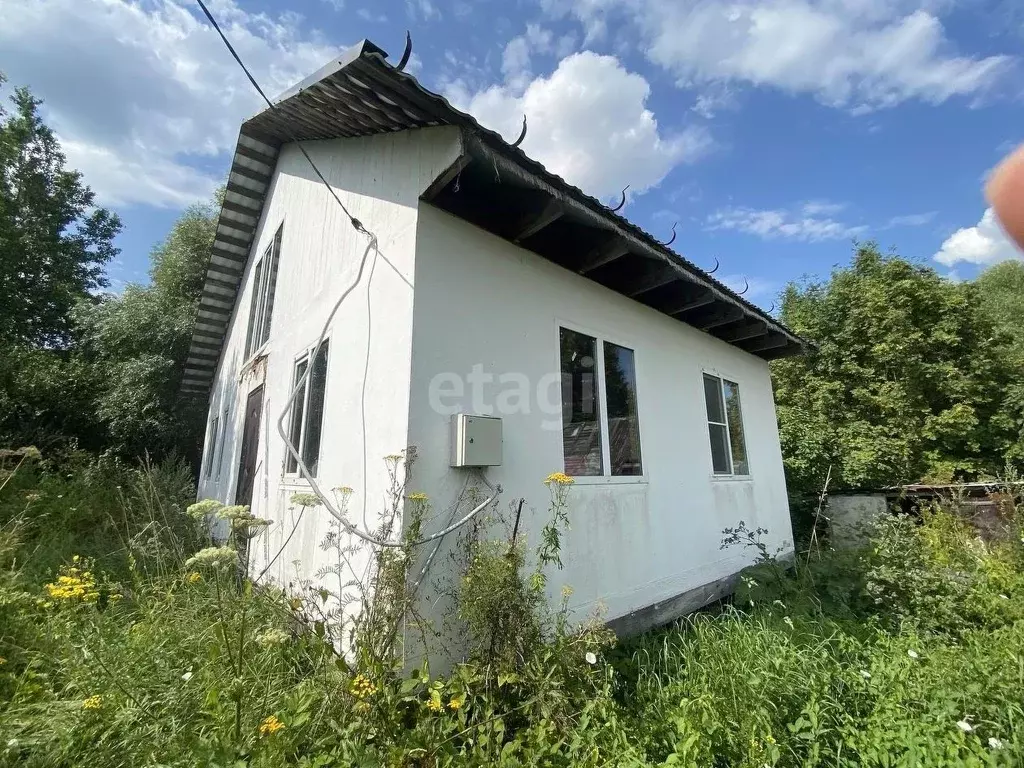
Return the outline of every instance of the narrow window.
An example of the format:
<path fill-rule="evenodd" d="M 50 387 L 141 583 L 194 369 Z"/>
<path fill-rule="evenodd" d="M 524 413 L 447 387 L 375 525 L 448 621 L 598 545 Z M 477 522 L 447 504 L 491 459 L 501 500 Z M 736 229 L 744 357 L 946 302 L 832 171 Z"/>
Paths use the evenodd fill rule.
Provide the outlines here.
<path fill-rule="evenodd" d="M 749 470 L 743 430 L 739 388 L 739 384 L 708 374 L 703 376 L 713 470 L 715 474 L 730 475 L 749 475 Z"/>
<path fill-rule="evenodd" d="M 608 417 L 609 450 L 612 476 L 642 475 L 639 430 L 636 399 L 636 388 L 633 350 L 605 341 L 604 345 L 605 387 Z"/>
<path fill-rule="evenodd" d="M 220 440 L 217 452 L 215 477 L 219 480 L 221 476 L 224 459 L 224 455 L 228 422 L 228 409 L 224 408 L 223 417 L 221 421 L 222 427 L 220 433 Z"/>
<path fill-rule="evenodd" d="M 314 359 L 309 378 L 309 392 L 302 447 L 302 458 L 313 476 L 317 476 L 320 451 L 326 384 L 328 352 L 328 346 L 325 341 Z"/>
<path fill-rule="evenodd" d="M 564 471 L 572 476 L 594 476 L 603 474 L 602 441 L 596 369 L 597 342 L 595 338 L 562 327 L 560 336 Z"/>
<path fill-rule="evenodd" d="M 274 300 L 283 227 L 279 227 L 270 246 L 269 245 L 253 269 L 252 294 L 246 339 L 245 358 L 247 359 L 269 340 Z"/>
<path fill-rule="evenodd" d="M 564 472 L 574 476 L 639 476 L 643 474 L 641 456 L 636 390 L 636 376 L 633 350 L 572 330 L 560 328 L 560 362 L 562 394 L 563 448 Z"/>
<path fill-rule="evenodd" d="M 214 459 L 217 449 L 218 443 L 219 421 L 219 417 L 214 416 L 210 424 L 210 437 L 205 459 L 205 464 L 204 473 L 207 479 L 209 479 L 214 465 Z"/>
<path fill-rule="evenodd" d="M 315 477 L 318 471 L 326 388 L 328 353 L 328 343 L 325 341 L 313 360 L 311 369 L 308 355 L 296 363 L 293 382 L 293 390 L 309 367 L 309 374 L 303 382 L 292 405 L 289 435 L 290 442 L 296 447 L 311 475 Z M 298 463 L 293 455 L 289 452 L 286 458 L 285 471 L 289 474 L 298 473 Z"/>
<path fill-rule="evenodd" d="M 301 440 L 306 397 L 308 390 L 308 379 L 302 381 L 300 392 L 296 393 L 292 402 L 291 423 L 289 433 L 289 442 L 301 454 Z M 308 366 L 308 358 L 304 358 L 296 364 L 292 389 L 296 387 L 304 375 Z M 297 461 L 294 455 L 289 450 L 287 454 L 286 472 L 292 474 L 298 471 Z"/>

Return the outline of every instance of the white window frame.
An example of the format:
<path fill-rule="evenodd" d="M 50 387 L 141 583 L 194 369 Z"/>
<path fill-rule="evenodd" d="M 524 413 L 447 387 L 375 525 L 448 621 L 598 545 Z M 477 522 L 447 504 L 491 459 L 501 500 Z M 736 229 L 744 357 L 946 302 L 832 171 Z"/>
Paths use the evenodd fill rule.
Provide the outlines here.
<path fill-rule="evenodd" d="M 273 309 L 272 301 L 276 296 L 276 282 L 279 270 L 280 256 L 283 244 L 283 220 L 274 230 L 274 234 L 250 272 L 252 285 L 249 301 L 250 310 L 246 329 L 244 362 L 247 363 L 260 354 L 270 341 L 270 327 Z M 266 338 L 259 342 L 257 336 L 260 327 L 266 326 Z M 259 272 L 259 281 L 255 280 Z"/>
<path fill-rule="evenodd" d="M 295 370 L 301 362 L 307 361 L 307 370 L 302 403 L 302 421 L 300 425 L 299 442 L 295 447 L 301 457 L 307 435 L 306 425 L 311 391 L 310 383 L 311 379 L 311 369 L 316 349 L 315 343 L 304 349 L 293 358 L 292 369 L 292 374 L 287 395 L 291 395 L 296 385 Z M 282 477 L 290 483 L 305 482 L 297 466 L 294 472 L 288 471 L 288 466 L 291 455 L 285 446 L 282 470 Z M 327 383 L 332 359 L 330 337 L 325 336 L 320 347 L 326 345 L 328 349 L 327 370 L 325 377 L 324 402 L 324 419 L 327 408 Z M 322 455 L 323 443 L 323 421 L 321 427 L 321 443 L 317 457 L 318 463 Z M 292 410 L 294 404 L 289 410 L 288 428 L 290 437 L 292 422 Z"/>
<path fill-rule="evenodd" d="M 726 375 L 714 369 L 703 368 L 700 380 L 700 391 L 704 412 L 704 421 L 706 437 L 706 443 L 712 478 L 718 480 L 747 480 L 752 478 L 750 467 L 751 464 L 749 446 L 747 442 L 745 426 L 746 419 L 743 410 L 743 385 L 736 377 Z M 743 433 L 744 444 L 747 448 L 747 472 L 743 474 L 734 473 L 735 465 L 732 446 L 732 431 L 729 424 L 724 385 L 727 380 L 739 388 L 740 396 L 740 422 Z M 710 428 L 712 424 L 724 426 L 726 433 L 726 447 L 728 452 L 729 468 L 729 473 L 719 473 L 714 470 L 714 459 L 711 447 L 711 432 Z M 704 387 L 704 376 L 709 376 L 718 380 L 719 390 L 722 399 L 723 415 L 726 423 L 711 421 L 710 415 L 707 410 L 706 394 Z"/>
<path fill-rule="evenodd" d="M 594 338 L 596 342 L 595 374 L 597 378 L 598 402 L 602 450 L 602 475 L 573 475 L 574 485 L 636 484 L 648 482 L 647 463 L 644 450 L 642 420 L 641 416 L 638 353 L 635 345 L 611 334 L 573 322 L 555 318 L 555 363 L 554 370 L 558 373 L 559 391 L 559 453 L 561 457 L 563 472 L 565 458 L 563 437 L 561 431 L 562 417 L 561 383 L 561 348 L 560 335 L 562 328 Z M 606 393 L 604 342 L 608 342 L 633 351 L 637 413 L 637 427 L 642 471 L 641 475 L 611 475 L 611 452 Z"/>
<path fill-rule="evenodd" d="M 215 412 L 208 423 L 209 437 L 207 450 L 204 456 L 204 462 L 203 475 L 206 480 L 210 480 L 215 464 L 215 458 L 217 450 L 219 434 L 221 428 L 219 412 Z"/>

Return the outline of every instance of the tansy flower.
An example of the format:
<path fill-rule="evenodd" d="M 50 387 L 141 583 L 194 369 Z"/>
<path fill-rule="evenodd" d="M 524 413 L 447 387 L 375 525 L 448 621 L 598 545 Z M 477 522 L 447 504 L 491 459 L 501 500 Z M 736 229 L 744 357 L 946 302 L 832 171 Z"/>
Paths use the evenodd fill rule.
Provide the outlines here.
<path fill-rule="evenodd" d="M 286 727 L 284 723 L 279 720 L 275 715 L 270 715 L 262 721 L 262 722 L 259 726 L 259 735 L 262 737 L 275 734 Z"/>
<path fill-rule="evenodd" d="M 350 685 L 350 691 L 356 698 L 363 699 L 373 695 L 378 689 L 366 675 L 358 674 L 352 681 Z"/>
<path fill-rule="evenodd" d="M 548 475 L 544 482 L 547 485 L 556 484 L 554 485 L 564 486 L 574 484 L 574 479 L 563 472 L 555 472 Z"/>
<path fill-rule="evenodd" d="M 196 571 L 192 571 L 187 574 L 185 578 L 188 584 L 195 584 L 201 581 L 202 577 L 200 573 Z"/>
<path fill-rule="evenodd" d="M 92 695 L 85 699 L 82 704 L 82 708 L 86 710 L 97 710 L 101 708 L 103 703 L 101 695 Z"/>

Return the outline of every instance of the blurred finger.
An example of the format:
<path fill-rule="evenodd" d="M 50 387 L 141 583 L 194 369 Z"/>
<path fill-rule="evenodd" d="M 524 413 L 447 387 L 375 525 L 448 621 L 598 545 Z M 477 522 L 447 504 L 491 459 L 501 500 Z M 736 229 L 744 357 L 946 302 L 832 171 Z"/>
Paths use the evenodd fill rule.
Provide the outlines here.
<path fill-rule="evenodd" d="M 996 167 L 986 186 L 986 195 L 1004 229 L 1020 248 L 1024 248 L 1024 145 L 1022 145 Z"/>

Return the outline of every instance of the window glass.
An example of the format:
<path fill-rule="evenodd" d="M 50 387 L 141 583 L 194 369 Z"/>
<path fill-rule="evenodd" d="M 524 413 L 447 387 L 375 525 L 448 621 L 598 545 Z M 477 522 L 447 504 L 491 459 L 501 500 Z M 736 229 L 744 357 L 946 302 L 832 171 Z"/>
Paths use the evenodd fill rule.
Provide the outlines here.
<path fill-rule="evenodd" d="M 740 401 L 739 385 L 723 379 L 723 386 L 733 468 L 733 474 L 740 475 L 748 475 L 749 471 L 743 428 Z"/>
<path fill-rule="evenodd" d="M 247 331 L 245 354 L 246 359 L 250 356 L 252 351 L 260 345 L 254 343 L 257 335 L 261 304 L 261 290 L 262 282 L 263 260 L 261 259 L 255 266 L 253 278 L 253 287 L 251 301 L 249 321 Z"/>
<path fill-rule="evenodd" d="M 303 382 L 301 390 L 296 394 L 292 405 L 289 438 L 290 443 L 301 453 L 301 444 L 303 417 L 305 406 L 306 393 L 308 389 L 308 379 Z M 298 382 L 305 372 L 308 365 L 308 359 L 304 358 L 296 364 L 292 388 L 294 389 Z M 286 473 L 294 473 L 298 471 L 297 462 L 291 452 L 287 452 L 286 461 Z"/>
<path fill-rule="evenodd" d="M 598 476 L 603 474 L 603 456 L 596 369 L 597 342 L 595 338 L 578 332 L 562 328 L 560 332 L 560 360 L 561 374 L 564 472 L 574 476 Z"/>
<path fill-rule="evenodd" d="M 221 421 L 220 440 L 216 461 L 216 478 L 219 479 L 221 475 L 224 459 L 224 455 L 228 422 L 228 411 L 226 408 L 223 413 L 223 417 Z"/>
<path fill-rule="evenodd" d="M 704 373 L 704 383 L 707 414 L 708 421 L 721 424 L 726 424 L 722 402 L 721 381 L 719 378 Z"/>
<path fill-rule="evenodd" d="M 279 227 L 270 246 L 266 250 L 256 265 L 253 272 L 253 288 L 247 334 L 245 355 L 246 360 L 269 339 L 277 276 L 283 227 Z"/>
<path fill-rule="evenodd" d="M 608 342 L 604 342 L 605 393 L 608 417 L 609 450 L 612 476 L 642 475 L 639 428 L 637 413 L 634 356 L 633 350 Z"/>
<path fill-rule="evenodd" d="M 731 474 L 729 460 L 729 454 L 727 430 L 726 425 L 709 423 L 709 430 L 713 468 L 714 474 Z"/>
<path fill-rule="evenodd" d="M 205 468 L 205 475 L 209 479 L 214 463 L 214 457 L 217 450 L 219 426 L 219 418 L 215 416 L 212 420 L 210 426 L 210 436 L 209 443 L 206 455 Z"/>
<path fill-rule="evenodd" d="M 326 383 L 328 355 L 328 345 L 326 340 L 321 346 L 314 360 L 309 378 L 309 394 L 305 422 L 305 431 L 301 453 L 304 462 L 313 476 L 317 476 L 321 439 Z"/>

